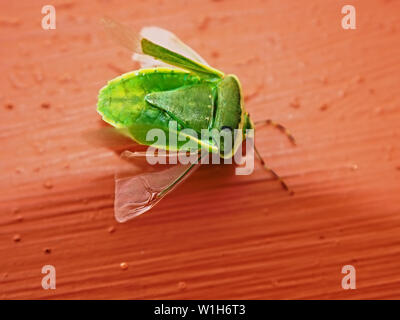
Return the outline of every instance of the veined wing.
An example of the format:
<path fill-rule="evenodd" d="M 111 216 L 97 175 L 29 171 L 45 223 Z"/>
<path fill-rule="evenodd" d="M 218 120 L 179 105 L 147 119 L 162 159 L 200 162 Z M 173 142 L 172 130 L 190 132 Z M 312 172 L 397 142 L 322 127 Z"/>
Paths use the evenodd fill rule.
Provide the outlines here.
<path fill-rule="evenodd" d="M 115 178 L 115 192 L 114 211 L 116 220 L 122 223 L 140 215 L 149 210 L 161 200 L 166 195 L 193 173 L 197 169 L 200 164 L 200 158 L 197 153 L 186 156 L 188 163 L 183 165 L 180 161 L 174 165 L 166 165 L 152 166 L 153 171 L 149 172 L 143 172 L 143 168 L 138 172 L 134 173 L 124 170 L 119 172 Z M 138 163 L 141 159 L 143 165 L 146 159 L 154 162 L 155 157 L 147 155 L 146 152 L 136 152 L 124 151 L 121 155 L 122 159 L 128 161 L 128 164 Z M 157 157 L 168 157 L 168 154 L 163 153 Z"/>
<path fill-rule="evenodd" d="M 143 27 L 140 32 L 141 37 L 145 38 L 171 51 L 175 52 L 192 60 L 200 63 L 204 65 L 209 66 L 207 62 L 195 51 L 187 45 L 180 40 L 176 35 L 169 31 L 162 28 L 153 26 Z"/>
<path fill-rule="evenodd" d="M 133 58 L 141 63 L 145 67 L 170 65 L 196 73 L 204 77 L 216 78 L 220 78 L 224 76 L 222 72 L 211 67 L 207 64 L 205 60 L 192 49 L 179 40 L 174 34 L 166 30 L 156 27 L 146 27 L 142 29 L 140 33 L 135 33 L 129 28 L 109 18 L 103 18 L 102 22 L 108 32 L 115 41 L 134 52 Z M 159 60 L 160 62 L 153 60 Z"/>

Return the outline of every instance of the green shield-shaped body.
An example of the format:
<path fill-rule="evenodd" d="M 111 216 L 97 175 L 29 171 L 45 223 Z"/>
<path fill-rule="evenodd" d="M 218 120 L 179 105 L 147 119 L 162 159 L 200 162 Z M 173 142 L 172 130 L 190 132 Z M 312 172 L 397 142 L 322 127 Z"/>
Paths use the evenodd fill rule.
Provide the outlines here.
<path fill-rule="evenodd" d="M 216 143 L 207 139 L 201 140 L 201 131 L 214 129 L 221 130 L 225 128 L 233 130 L 243 128 L 244 111 L 242 104 L 240 85 L 236 77 L 232 76 L 227 76 L 222 79 L 204 79 L 193 73 L 174 69 L 158 68 L 137 71 L 123 75 L 112 80 L 99 93 L 98 111 L 102 114 L 104 120 L 116 127 L 126 129 L 131 137 L 140 144 L 157 146 L 164 149 L 173 150 L 179 149 L 184 146 L 186 141 L 179 138 L 175 146 L 169 139 L 171 132 L 170 121 L 177 121 L 177 134 L 188 129 L 193 130 L 195 134 L 185 135 L 201 146 L 206 146 L 213 152 L 224 151 Z M 163 131 L 166 137 L 165 146 L 156 144 L 146 138 L 150 129 L 159 129 Z"/>

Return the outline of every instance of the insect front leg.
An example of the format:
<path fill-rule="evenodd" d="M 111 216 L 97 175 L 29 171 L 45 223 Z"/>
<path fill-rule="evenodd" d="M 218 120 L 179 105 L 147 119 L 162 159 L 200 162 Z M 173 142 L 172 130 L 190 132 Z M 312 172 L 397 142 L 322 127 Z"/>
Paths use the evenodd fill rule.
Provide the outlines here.
<path fill-rule="evenodd" d="M 288 195 L 294 195 L 294 191 L 290 188 L 288 186 L 284 180 L 272 169 L 267 165 L 262 157 L 255 146 L 254 145 L 254 149 L 256 154 L 259 159 L 261 164 L 264 168 L 266 170 L 271 173 L 274 177 L 274 178 L 278 180 L 283 188 L 284 189 L 290 194 Z"/>
<path fill-rule="evenodd" d="M 276 128 L 279 130 L 288 137 L 288 138 L 293 145 L 296 145 L 296 141 L 294 137 L 291 133 L 286 127 L 281 124 L 277 123 L 270 119 L 268 119 L 264 120 L 257 121 L 253 124 L 257 125 L 260 124 L 265 124 Z"/>

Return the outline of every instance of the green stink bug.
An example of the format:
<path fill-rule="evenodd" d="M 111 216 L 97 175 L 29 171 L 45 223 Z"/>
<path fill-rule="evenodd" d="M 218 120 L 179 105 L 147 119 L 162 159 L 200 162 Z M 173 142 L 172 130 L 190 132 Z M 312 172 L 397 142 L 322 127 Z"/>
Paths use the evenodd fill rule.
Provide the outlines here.
<path fill-rule="evenodd" d="M 110 19 L 104 19 L 103 23 L 108 31 L 118 42 L 134 52 L 133 59 L 141 63 L 142 69 L 124 74 L 110 81 L 100 91 L 98 99 L 97 109 L 104 121 L 119 129 L 139 144 L 148 146 L 153 145 L 148 138 L 149 130 L 159 129 L 169 137 L 172 122 L 177 122 L 176 133 L 181 134 L 189 128 L 195 134 L 186 134 L 185 137 L 201 147 L 225 159 L 233 157 L 244 139 L 250 138 L 246 132 L 253 132 L 254 124 L 245 108 L 242 90 L 238 78 L 234 75 L 228 75 L 208 65 L 204 59 L 170 32 L 156 27 L 144 27 L 138 35 L 126 27 Z M 145 174 L 129 179 L 116 180 L 115 214 L 118 221 L 123 222 L 150 209 L 164 196 L 193 172 L 197 163 L 193 163 L 170 169 L 159 173 Z M 201 131 L 222 131 L 228 128 L 232 139 L 229 148 L 208 138 L 197 138 Z M 156 147 L 170 151 L 193 151 L 184 148 L 183 140 L 174 145 L 168 139 L 165 144 Z M 254 151 L 264 167 L 276 177 L 285 189 L 290 191 L 284 181 L 272 170 L 264 162 L 255 146 Z M 267 119 L 264 123 L 274 126 L 286 133 L 293 143 L 295 139 L 284 127 Z M 124 152 L 123 157 L 131 159 L 141 155 L 137 153 Z"/>

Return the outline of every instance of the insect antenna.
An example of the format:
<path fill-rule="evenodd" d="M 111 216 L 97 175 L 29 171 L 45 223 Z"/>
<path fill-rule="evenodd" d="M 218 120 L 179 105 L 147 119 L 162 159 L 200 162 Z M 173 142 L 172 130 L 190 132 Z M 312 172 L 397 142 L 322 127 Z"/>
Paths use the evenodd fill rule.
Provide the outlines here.
<path fill-rule="evenodd" d="M 296 145 L 296 141 L 294 137 L 288 129 L 284 126 L 269 119 L 264 120 L 256 121 L 254 123 L 255 125 L 264 124 L 271 126 L 277 129 L 287 136 L 290 141 L 293 145 Z"/>
<path fill-rule="evenodd" d="M 284 189 L 290 194 L 288 195 L 294 195 L 294 191 L 288 187 L 288 186 L 282 178 L 272 169 L 266 164 L 264 160 L 255 146 L 254 147 L 254 148 L 256 155 L 260 161 L 261 165 L 265 168 L 264 169 L 271 173 L 274 177 L 274 178 L 278 180 L 283 188 Z"/>

